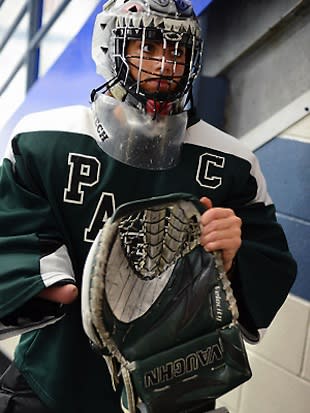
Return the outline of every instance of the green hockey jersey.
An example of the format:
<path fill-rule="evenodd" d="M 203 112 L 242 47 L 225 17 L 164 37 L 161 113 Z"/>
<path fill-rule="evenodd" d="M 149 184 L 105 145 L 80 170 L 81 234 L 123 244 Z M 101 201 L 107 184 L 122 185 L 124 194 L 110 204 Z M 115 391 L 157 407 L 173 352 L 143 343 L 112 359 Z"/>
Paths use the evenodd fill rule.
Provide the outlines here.
<path fill-rule="evenodd" d="M 287 296 L 295 277 L 296 265 L 290 254 L 282 228 L 276 221 L 275 211 L 256 157 L 236 139 L 202 121 L 188 128 L 179 163 L 172 169 L 160 171 L 141 170 L 116 161 L 101 150 L 98 144 L 98 134 L 91 110 L 79 105 L 30 115 L 23 119 L 16 128 L 3 160 L 0 172 L 0 337 L 4 338 L 14 334 L 22 334 L 15 356 L 15 362 L 32 388 L 46 405 L 57 412 L 75 413 L 104 412 L 120 412 L 119 397 L 112 389 L 104 360 L 92 350 L 82 327 L 80 303 L 79 299 L 72 304 L 47 310 L 33 319 L 23 316 L 22 310 L 43 288 L 59 283 L 73 282 L 80 288 L 84 263 L 90 247 L 98 231 L 117 206 L 133 200 L 180 192 L 191 193 L 198 197 L 208 196 L 215 206 L 232 208 L 242 220 L 242 244 L 236 258 L 233 286 L 239 307 L 241 323 L 248 338 L 257 339 L 257 331 L 268 326 Z M 12 320 L 11 314 L 20 314 Z"/>

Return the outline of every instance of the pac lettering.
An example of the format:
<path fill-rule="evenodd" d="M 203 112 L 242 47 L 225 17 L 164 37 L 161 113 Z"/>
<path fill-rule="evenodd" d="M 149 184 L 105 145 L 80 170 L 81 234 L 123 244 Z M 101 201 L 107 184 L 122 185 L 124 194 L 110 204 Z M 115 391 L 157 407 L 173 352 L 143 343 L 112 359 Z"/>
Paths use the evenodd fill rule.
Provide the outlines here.
<path fill-rule="evenodd" d="M 80 154 L 73 153 L 69 153 L 68 157 L 69 173 L 68 179 L 67 186 L 64 190 L 64 202 L 78 204 L 83 204 L 84 196 L 84 187 L 91 187 L 95 185 L 99 182 L 100 168 L 100 164 L 97 158 L 91 156 L 87 156 Z"/>
<path fill-rule="evenodd" d="M 107 193 L 103 192 L 101 195 L 91 222 L 88 228 L 85 229 L 84 234 L 84 241 L 89 242 L 93 242 L 96 236 L 99 231 L 103 226 L 104 222 L 114 213 L 115 209 L 115 201 L 113 193 Z"/>

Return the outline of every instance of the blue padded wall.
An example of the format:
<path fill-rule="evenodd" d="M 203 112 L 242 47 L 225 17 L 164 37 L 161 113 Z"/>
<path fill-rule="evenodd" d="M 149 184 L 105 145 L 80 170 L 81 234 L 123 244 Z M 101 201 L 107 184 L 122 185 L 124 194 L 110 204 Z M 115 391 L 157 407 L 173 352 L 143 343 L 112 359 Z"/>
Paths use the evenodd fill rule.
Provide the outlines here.
<path fill-rule="evenodd" d="M 270 194 L 277 207 L 278 217 L 279 221 L 283 226 L 287 236 L 290 248 L 298 264 L 298 273 L 297 278 L 291 292 L 296 295 L 306 300 L 310 301 L 310 278 L 308 273 L 310 266 L 310 172 L 309 163 L 310 165 L 310 144 L 286 138 L 277 137 L 256 151 L 256 154 L 260 161 L 262 169 L 266 177 Z"/>

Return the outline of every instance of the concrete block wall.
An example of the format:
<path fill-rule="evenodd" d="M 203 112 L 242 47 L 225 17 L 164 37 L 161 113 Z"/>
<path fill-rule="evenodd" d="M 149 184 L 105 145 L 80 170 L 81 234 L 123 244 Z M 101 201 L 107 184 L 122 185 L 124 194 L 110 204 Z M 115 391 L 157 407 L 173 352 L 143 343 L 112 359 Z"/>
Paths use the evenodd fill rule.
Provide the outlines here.
<path fill-rule="evenodd" d="M 251 380 L 227 394 L 218 400 L 217 406 L 226 406 L 230 413 L 309 413 L 310 399 L 310 303 L 290 294 L 271 326 L 260 343 L 256 346 L 246 345 L 253 374 Z"/>

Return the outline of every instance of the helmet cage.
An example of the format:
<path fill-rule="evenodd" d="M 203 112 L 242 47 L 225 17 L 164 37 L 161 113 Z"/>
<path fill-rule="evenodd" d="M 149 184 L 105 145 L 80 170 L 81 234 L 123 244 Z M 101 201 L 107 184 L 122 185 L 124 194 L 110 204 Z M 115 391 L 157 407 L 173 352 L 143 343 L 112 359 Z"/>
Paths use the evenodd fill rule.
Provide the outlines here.
<path fill-rule="evenodd" d="M 192 83 L 197 76 L 201 66 L 202 44 L 200 27 L 189 0 L 108 0 L 105 4 L 102 12 L 97 15 L 94 27 L 92 46 L 92 56 L 95 62 L 97 73 L 103 76 L 106 81 L 104 85 L 92 91 L 92 101 L 99 90 L 108 91 L 118 100 L 125 101 L 140 110 L 153 101 L 154 105 L 161 104 L 161 101 L 172 108 L 173 114 L 183 110 L 191 89 Z M 158 75 L 158 61 L 155 73 L 149 73 L 149 78 L 143 69 L 151 70 L 149 63 L 145 65 L 148 53 L 141 52 L 135 57 L 128 55 L 127 50 L 129 41 L 139 39 L 142 43 L 153 40 L 162 44 L 163 56 L 159 59 L 162 63 L 162 69 Z M 180 66 L 184 59 L 176 59 L 180 48 L 184 48 L 185 52 L 185 64 L 183 73 Z M 154 81 L 144 88 L 146 84 L 156 73 L 156 80 L 162 81 L 161 86 L 154 92 Z M 174 45 L 175 56 L 171 56 L 171 41 Z M 175 75 L 171 74 L 171 66 L 177 67 Z M 164 72 L 163 67 L 168 61 L 168 66 Z M 133 63 L 137 63 L 135 69 L 131 70 Z M 169 43 L 169 50 L 164 50 Z M 170 77 L 164 76 L 168 71 Z M 170 87 L 166 86 L 170 81 Z M 130 47 L 131 52 L 135 49 Z"/>
<path fill-rule="evenodd" d="M 115 63 L 115 69 L 117 78 L 125 90 L 139 101 L 144 102 L 148 99 L 173 102 L 182 99 L 188 92 L 200 69 L 201 51 L 201 42 L 200 38 L 191 33 L 190 29 L 181 31 L 172 29 L 168 30 L 163 27 L 135 27 L 124 24 L 112 30 L 113 41 L 115 48 L 115 53 L 111 56 Z M 150 41 L 161 42 L 163 51 L 163 55 L 157 58 L 149 57 L 145 56 L 143 52 L 145 43 Z M 151 80 L 160 80 L 168 81 L 170 87 L 164 92 L 160 92 L 160 82 L 158 82 L 158 90 L 150 92 L 144 89 L 145 83 Z M 156 74 L 149 72 L 143 67 L 145 60 L 160 60 L 161 67 L 160 72 Z M 127 54 L 127 48 L 129 40 L 137 40 L 141 41 L 141 52 L 135 56 Z M 168 43 L 173 45 L 174 54 L 171 58 L 166 56 L 166 52 Z M 172 72 L 169 76 L 165 76 L 163 72 L 166 64 L 172 65 Z M 180 49 L 185 50 L 185 63 L 180 63 L 178 60 Z M 182 76 L 176 76 L 175 73 L 177 66 L 184 65 L 184 70 Z M 132 77 L 130 70 L 134 65 L 138 72 L 137 80 Z M 138 61 L 137 65 L 129 61 L 134 58 Z M 141 81 L 141 77 L 142 73 L 148 77 Z"/>

